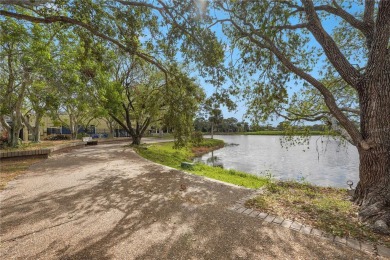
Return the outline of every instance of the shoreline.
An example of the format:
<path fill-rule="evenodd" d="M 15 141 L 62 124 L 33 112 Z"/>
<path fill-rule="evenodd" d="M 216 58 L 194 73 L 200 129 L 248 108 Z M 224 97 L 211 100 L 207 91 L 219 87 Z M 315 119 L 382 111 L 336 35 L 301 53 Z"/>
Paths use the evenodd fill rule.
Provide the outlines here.
<path fill-rule="evenodd" d="M 219 167 L 215 167 L 204 164 L 196 163 L 189 168 L 180 167 L 182 162 L 189 162 L 192 164 L 194 157 L 200 156 L 200 153 L 206 153 L 223 147 L 225 144 L 222 140 L 214 139 L 208 139 L 206 138 L 201 145 L 196 146 L 194 151 L 197 151 L 198 156 L 191 150 L 195 147 L 186 147 L 178 149 L 172 149 L 173 143 L 155 143 L 151 145 L 135 148 L 135 151 L 141 156 L 153 162 L 191 173 L 197 175 L 208 177 L 210 178 L 248 188 L 255 189 L 262 187 L 268 182 L 267 178 L 257 176 L 240 171 L 229 169 L 224 169 Z"/>
<path fill-rule="evenodd" d="M 292 134 L 290 133 L 286 133 L 285 131 L 281 130 L 264 130 L 266 131 L 248 132 L 218 132 L 213 134 L 216 135 L 260 135 L 281 136 L 334 136 L 334 134 L 329 133 L 321 131 L 312 131 L 308 132 L 302 131 L 298 131 Z M 202 133 L 206 136 L 211 136 L 211 133 Z"/>
<path fill-rule="evenodd" d="M 270 177 L 260 177 L 243 172 L 215 167 L 200 163 L 196 163 L 190 168 L 182 168 L 179 163 L 174 164 L 172 160 L 167 163 L 164 159 L 174 157 L 180 161 L 183 157 L 178 156 L 179 151 L 174 151 L 170 154 L 166 143 L 164 147 L 160 144 L 156 144 L 141 151 L 149 151 L 146 153 L 136 151 L 141 156 L 155 163 L 166 165 L 187 173 L 202 176 L 224 182 L 249 188 L 255 191 L 257 188 L 260 192 L 257 196 L 243 200 L 237 208 L 245 210 L 245 212 L 263 212 L 262 214 L 278 216 L 284 219 L 290 219 L 324 231 L 333 237 L 357 239 L 364 241 L 370 241 L 388 246 L 390 246 L 390 240 L 386 237 L 373 233 L 369 228 L 362 225 L 357 217 L 358 207 L 351 201 L 346 188 L 325 187 L 296 181 L 282 180 L 277 180 Z M 205 151 L 210 151 L 215 149 L 208 147 Z M 163 152 L 159 153 L 159 145 Z"/>

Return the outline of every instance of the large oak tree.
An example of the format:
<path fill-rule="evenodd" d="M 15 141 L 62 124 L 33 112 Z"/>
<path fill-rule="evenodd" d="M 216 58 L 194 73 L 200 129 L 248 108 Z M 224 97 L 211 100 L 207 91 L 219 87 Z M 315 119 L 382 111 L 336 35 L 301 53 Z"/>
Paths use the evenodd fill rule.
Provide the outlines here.
<path fill-rule="evenodd" d="M 162 124 L 173 128 L 173 132 L 177 145 L 185 144 L 191 132 L 193 119 L 200 103 L 204 97 L 203 90 L 177 66 L 173 65 L 169 68 L 167 77 L 160 71 L 151 65 L 134 56 L 130 56 L 122 52 L 113 53 L 107 50 L 107 54 L 100 65 L 106 67 L 105 69 L 100 68 L 96 70 L 96 75 L 91 79 L 89 92 L 95 97 L 97 102 L 107 114 L 111 116 L 117 124 L 121 126 L 132 138 L 132 144 L 139 145 L 142 138 L 151 125 Z"/>
<path fill-rule="evenodd" d="M 358 6 L 352 1 L 337 1 L 333 0 L 315 1 L 308 0 L 296 1 L 216 1 L 215 6 L 223 14 L 215 21 L 223 24 L 225 33 L 230 37 L 233 47 L 241 50 L 242 65 L 247 73 L 259 76 L 254 95 L 257 111 L 268 115 L 274 112 L 286 117 L 317 120 L 328 116 L 342 128 L 344 133 L 357 148 L 360 156 L 359 181 L 356 188 L 354 199 L 360 206 L 360 217 L 380 232 L 389 233 L 390 219 L 390 55 L 389 51 L 390 23 L 390 1 L 384 0 L 379 1 L 365 0 L 364 5 Z M 287 86 L 295 80 L 300 80 L 309 91 L 306 98 L 321 97 L 322 110 L 310 111 L 314 106 L 301 102 L 300 110 L 288 109 L 284 113 L 279 110 L 282 103 L 288 103 Z M 359 97 L 347 107 L 340 100 L 345 94 Z M 359 115 L 360 126 L 356 125 L 353 115 Z"/>

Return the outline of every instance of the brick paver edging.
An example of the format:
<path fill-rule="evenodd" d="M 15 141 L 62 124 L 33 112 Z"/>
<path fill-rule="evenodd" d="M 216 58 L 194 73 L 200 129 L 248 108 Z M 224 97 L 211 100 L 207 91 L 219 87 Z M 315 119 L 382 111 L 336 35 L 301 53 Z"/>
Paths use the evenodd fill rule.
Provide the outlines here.
<path fill-rule="evenodd" d="M 80 147 L 84 146 L 88 143 L 80 140 L 79 142 L 75 142 L 66 144 L 63 144 L 48 148 L 37 149 L 33 150 L 11 151 L 0 151 L 0 158 L 22 157 L 39 156 L 44 156 L 48 157 L 51 153 L 57 151 L 67 148 L 76 147 Z M 106 143 L 104 144 L 126 141 L 130 141 L 129 138 L 118 138 L 116 139 L 106 139 L 108 140 L 102 139 L 94 139 L 92 140 L 97 141 L 100 143 Z"/>
<path fill-rule="evenodd" d="M 231 207 L 229 209 L 236 212 L 260 219 L 261 220 L 266 223 L 270 223 L 302 233 L 307 235 L 311 235 L 319 237 L 322 239 L 341 244 L 357 250 L 360 250 L 368 253 L 390 259 L 390 249 L 382 245 L 374 244 L 367 242 L 363 242 L 353 239 L 346 237 L 341 237 L 335 236 L 325 232 L 311 227 L 298 222 L 283 218 L 278 216 L 274 216 L 265 212 L 262 212 L 245 207 L 245 202 L 250 199 L 261 194 L 263 190 L 257 190 L 257 191 L 243 198 L 238 201 Z"/>

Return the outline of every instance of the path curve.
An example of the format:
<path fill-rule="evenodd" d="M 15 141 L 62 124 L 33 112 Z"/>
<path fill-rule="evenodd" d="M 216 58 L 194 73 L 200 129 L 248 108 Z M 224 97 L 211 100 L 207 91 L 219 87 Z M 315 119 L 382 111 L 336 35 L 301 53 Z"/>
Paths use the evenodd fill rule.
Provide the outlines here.
<path fill-rule="evenodd" d="M 228 209 L 239 199 L 250 194 L 250 190 L 223 184 L 200 177 L 187 174 L 143 159 L 123 143 L 114 143 L 87 147 L 56 155 L 30 168 L 28 173 L 9 183 L 7 187 L 0 195 L 0 236 L 1 242 L 0 259 L 368 259 L 372 257 L 349 248 L 273 225 L 263 223 L 257 219 L 237 213 Z"/>

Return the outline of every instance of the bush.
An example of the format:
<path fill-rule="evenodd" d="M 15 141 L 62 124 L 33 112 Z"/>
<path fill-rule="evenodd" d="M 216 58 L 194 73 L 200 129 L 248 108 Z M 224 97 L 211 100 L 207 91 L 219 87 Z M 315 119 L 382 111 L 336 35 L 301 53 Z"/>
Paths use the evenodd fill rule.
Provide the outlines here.
<path fill-rule="evenodd" d="M 0 136 L 0 148 L 3 148 L 8 146 L 8 137 L 6 136 Z"/>
<path fill-rule="evenodd" d="M 198 131 L 196 131 L 192 133 L 191 138 L 191 143 L 195 146 L 199 146 L 203 141 L 204 140 L 202 132 Z"/>
<path fill-rule="evenodd" d="M 65 135 L 61 135 L 62 134 L 58 135 L 52 135 L 47 137 L 46 140 L 54 141 L 57 140 L 70 140 L 70 136 Z"/>
<path fill-rule="evenodd" d="M 209 138 L 205 139 L 197 146 L 203 147 L 216 148 L 216 149 L 224 147 L 225 144 L 223 140 L 213 139 L 207 139 Z"/>
<path fill-rule="evenodd" d="M 86 133 L 82 132 L 84 133 L 78 133 L 76 137 L 76 139 L 82 139 L 84 137 L 89 137 L 90 135 Z"/>

